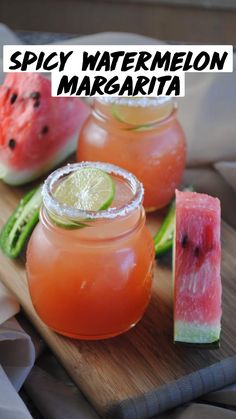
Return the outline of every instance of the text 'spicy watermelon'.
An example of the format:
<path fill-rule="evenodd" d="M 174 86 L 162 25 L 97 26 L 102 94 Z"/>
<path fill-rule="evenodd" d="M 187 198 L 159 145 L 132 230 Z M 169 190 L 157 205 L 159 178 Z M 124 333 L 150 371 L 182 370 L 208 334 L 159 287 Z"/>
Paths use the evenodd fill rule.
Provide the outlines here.
<path fill-rule="evenodd" d="M 221 292 L 222 294 L 220 271 L 221 256 L 220 233 L 220 200 L 207 195 L 194 192 L 184 192 L 176 191 L 176 221 L 175 238 L 174 261 L 174 338 L 175 342 L 181 342 L 199 344 L 208 344 L 219 341 L 221 325 Z"/>
<path fill-rule="evenodd" d="M 78 98 L 73 98 L 51 97 L 51 84 L 50 80 L 36 73 L 9 73 L 0 88 L 0 178 L 10 184 L 22 184 L 30 181 L 40 176 L 58 164 L 75 151 L 79 133 L 81 127 L 89 113 L 89 107 Z"/>

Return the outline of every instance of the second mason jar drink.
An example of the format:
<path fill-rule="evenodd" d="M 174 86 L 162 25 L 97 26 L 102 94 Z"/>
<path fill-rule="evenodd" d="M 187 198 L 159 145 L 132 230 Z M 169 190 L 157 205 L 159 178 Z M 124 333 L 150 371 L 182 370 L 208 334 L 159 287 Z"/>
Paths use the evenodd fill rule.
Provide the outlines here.
<path fill-rule="evenodd" d="M 139 181 L 132 175 L 112 165 L 97 163 L 82 163 L 67 166 L 54 172 L 45 183 L 43 191 L 44 204 L 41 212 L 40 221 L 33 233 L 27 251 L 27 268 L 29 288 L 34 307 L 44 322 L 55 331 L 74 338 L 85 339 L 96 339 L 107 338 L 121 333 L 134 326 L 142 316 L 149 301 L 151 289 L 154 252 L 153 240 L 145 224 L 145 213 L 142 206 L 143 190 Z M 100 195 L 104 194 L 104 187 L 101 183 L 108 174 L 115 187 L 114 198 L 107 209 L 96 211 L 86 211 L 63 204 L 55 193 L 63 182 L 67 182 L 66 187 L 61 189 L 63 193 L 67 192 L 67 202 L 73 200 L 77 193 L 82 193 L 76 187 L 75 177 L 68 182 L 75 187 L 70 190 L 67 180 L 70 175 L 84 169 L 90 171 L 96 170 L 96 175 L 91 187 L 96 189 L 100 185 Z M 82 195 L 84 202 L 88 201 L 87 181 L 85 183 Z M 95 199 L 99 198 L 95 192 Z"/>
<path fill-rule="evenodd" d="M 145 192 L 144 197 L 144 205 L 146 210 L 154 210 L 166 206 L 173 196 L 175 189 L 180 183 L 185 165 L 186 153 L 186 147 L 184 133 L 177 119 L 177 107 L 171 98 L 101 98 L 94 101 L 92 113 L 86 122 L 79 137 L 77 156 L 78 161 L 88 160 L 110 162 L 128 170 L 136 175 L 143 184 Z"/>

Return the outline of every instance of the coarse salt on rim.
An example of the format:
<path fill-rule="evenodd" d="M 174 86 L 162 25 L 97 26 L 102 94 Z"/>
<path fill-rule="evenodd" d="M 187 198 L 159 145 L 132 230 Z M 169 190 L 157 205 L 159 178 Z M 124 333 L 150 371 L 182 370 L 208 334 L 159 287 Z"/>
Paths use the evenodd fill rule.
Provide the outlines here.
<path fill-rule="evenodd" d="M 123 217 L 138 208 L 142 204 L 144 192 L 143 186 L 135 176 L 127 171 L 111 164 L 99 162 L 83 162 L 77 163 L 69 164 L 52 172 L 45 181 L 42 190 L 43 202 L 46 208 L 57 216 L 69 218 L 72 220 L 97 219 L 113 219 L 117 217 Z M 115 207 L 106 209 L 107 210 L 93 211 L 83 210 L 71 207 L 66 204 L 59 203 L 55 197 L 53 188 L 55 185 L 63 176 L 71 174 L 81 168 L 85 168 L 86 167 L 97 168 L 104 171 L 109 174 L 113 174 L 122 177 L 130 186 L 134 194 L 131 200 L 126 204 L 118 208 Z"/>

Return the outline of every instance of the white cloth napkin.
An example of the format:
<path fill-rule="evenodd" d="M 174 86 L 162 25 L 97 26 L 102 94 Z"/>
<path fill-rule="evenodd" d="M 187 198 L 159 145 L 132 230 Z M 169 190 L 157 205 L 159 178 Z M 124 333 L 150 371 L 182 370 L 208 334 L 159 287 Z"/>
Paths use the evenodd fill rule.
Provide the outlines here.
<path fill-rule="evenodd" d="M 32 419 L 32 417 L 14 388 L 6 374 L 0 365 L 0 419 Z"/>
<path fill-rule="evenodd" d="M 23 384 L 35 361 L 35 355 L 34 346 L 29 336 L 24 331 L 14 317 L 16 313 L 18 313 L 20 308 L 19 305 L 9 291 L 0 282 L 0 390 L 0 418 L 7 419 L 28 419 L 32 417 L 17 393 Z"/>
<path fill-rule="evenodd" d="M 34 346 L 30 338 L 21 327 L 14 317 L 11 316 L 11 318 L 0 325 L 0 362 L 6 374 L 16 390 L 19 391 L 21 387 L 29 373 L 34 363 L 35 359 L 35 353 Z"/>

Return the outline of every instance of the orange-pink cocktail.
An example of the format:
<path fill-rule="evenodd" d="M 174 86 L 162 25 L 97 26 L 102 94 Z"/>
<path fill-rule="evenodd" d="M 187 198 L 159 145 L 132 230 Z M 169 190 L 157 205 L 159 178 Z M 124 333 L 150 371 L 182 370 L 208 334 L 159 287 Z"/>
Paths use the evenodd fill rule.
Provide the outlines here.
<path fill-rule="evenodd" d="M 105 164 L 84 163 L 70 165 L 54 172 L 47 180 L 44 186 L 43 195 L 44 204 L 41 212 L 40 221 L 32 235 L 28 248 L 27 257 L 27 271 L 30 292 L 34 306 L 39 315 L 48 326 L 59 333 L 75 338 L 86 339 L 96 339 L 107 338 L 122 333 L 137 323 L 142 316 L 149 301 L 152 279 L 152 267 L 154 255 L 153 240 L 145 224 L 145 213 L 142 206 L 143 190 L 141 185 L 135 177 L 125 171 L 111 165 Z M 99 211 L 85 211 L 65 206 L 58 202 L 53 194 L 56 185 L 66 176 L 81 167 L 87 165 L 100 168 L 111 175 L 116 187 L 114 200 L 108 209 Z M 81 221 L 86 225 L 81 228 L 66 228 L 66 224 L 72 221 Z"/>
<path fill-rule="evenodd" d="M 144 203 L 145 209 L 150 210 L 158 209 L 168 204 L 174 195 L 175 188 L 179 186 L 185 165 L 186 153 L 185 137 L 177 116 L 177 109 L 171 98 L 125 98 L 115 99 L 111 98 L 105 99 L 101 98 L 94 101 L 93 110 L 82 129 L 78 144 L 77 157 L 78 162 L 83 160 L 110 162 L 119 166 L 135 174 L 143 184 L 145 192 L 144 197 Z"/>

